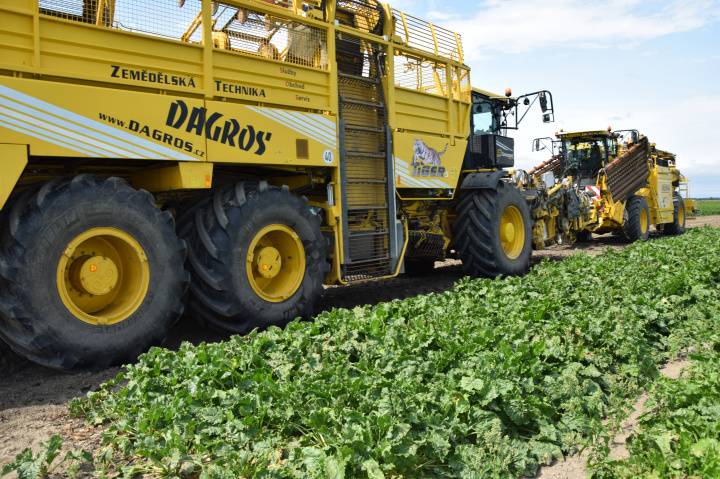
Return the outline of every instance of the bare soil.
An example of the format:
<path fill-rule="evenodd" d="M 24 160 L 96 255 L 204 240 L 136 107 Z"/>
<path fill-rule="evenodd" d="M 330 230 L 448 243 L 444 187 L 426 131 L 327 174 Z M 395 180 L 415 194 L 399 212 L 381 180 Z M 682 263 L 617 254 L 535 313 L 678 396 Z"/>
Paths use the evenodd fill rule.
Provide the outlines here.
<path fill-rule="evenodd" d="M 55 433 L 63 437 L 64 450 L 87 450 L 96 453 L 100 446 L 100 429 L 84 425 L 82 420 L 69 417 L 67 405 L 73 398 L 84 396 L 118 374 L 123 368 L 113 368 L 97 373 L 68 374 L 39 366 L 13 352 L 4 342 L 0 341 L 0 468 L 28 446 L 38 452 L 40 442 L 48 440 Z M 448 290 L 462 277 L 461 263 L 455 259 L 437 263 L 432 276 L 410 277 L 403 275 L 394 279 L 343 286 L 327 287 L 325 295 L 317 305 L 316 312 L 338 308 L 348 308 Z M 608 248 L 621 249 L 626 245 L 618 236 L 602 235 L 587 243 L 555 246 L 546 250 L 533 252 L 532 265 L 544 259 L 559 260 L 578 252 L 598 255 Z M 175 350 L 185 341 L 195 343 L 225 341 L 228 336 L 199 326 L 192 318 L 183 317 L 163 346 Z M 545 468 L 535 477 L 565 479 L 587 478 L 584 457 L 574 456 L 561 463 Z M 688 229 L 705 225 L 720 227 L 720 216 L 710 216 L 687 221 Z M 676 372 L 688 364 L 681 360 L 668 363 L 664 370 Z M 616 438 L 614 454 L 628 454 L 623 451 L 626 435 Z M 633 420 L 642 410 L 640 402 L 637 411 L 623 426 L 624 431 L 632 431 Z M 651 238 L 661 237 L 661 233 L 653 232 Z M 52 477 L 68 477 L 63 473 Z M 94 477 L 82 473 L 79 477 Z M 14 472 L 7 477 L 14 478 Z"/>

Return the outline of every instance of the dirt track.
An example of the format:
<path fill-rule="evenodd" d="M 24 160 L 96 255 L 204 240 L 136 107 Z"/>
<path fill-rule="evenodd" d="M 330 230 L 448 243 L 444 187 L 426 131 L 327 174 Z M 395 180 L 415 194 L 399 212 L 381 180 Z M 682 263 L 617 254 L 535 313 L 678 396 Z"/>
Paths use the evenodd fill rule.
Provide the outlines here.
<path fill-rule="evenodd" d="M 71 375 L 38 366 L 11 351 L 9 347 L 0 340 L 0 464 L 10 461 L 27 446 L 38 450 L 40 441 L 44 441 L 54 434 L 61 434 L 66 448 L 96 450 L 99 444 L 100 431 L 84 426 L 82 422 L 68 417 L 66 404 L 75 397 L 83 396 L 120 372 L 121 368 L 114 368 L 103 372 Z M 317 312 L 334 308 L 350 308 L 360 305 L 371 304 L 447 290 L 463 275 L 459 261 L 449 260 L 438 264 L 432 276 L 420 278 L 399 277 L 391 280 L 328 288 L 324 297 L 317 306 Z M 596 237 L 591 243 L 555 247 L 533 254 L 533 265 L 545 258 L 558 260 L 580 251 L 598 255 L 608 247 L 620 249 L 626 246 L 618 236 L 604 235 Z M 185 340 L 194 343 L 223 341 L 227 335 L 200 328 L 191 318 L 183 318 L 173 330 L 164 347 L 175 349 Z M 706 225 L 720 227 L 720 215 L 688 220 L 688 228 Z M 557 470 L 558 474 L 548 474 L 541 477 L 571 478 L 586 477 L 581 473 L 568 474 Z M 650 237 L 661 237 L 660 233 L 652 233 Z"/>

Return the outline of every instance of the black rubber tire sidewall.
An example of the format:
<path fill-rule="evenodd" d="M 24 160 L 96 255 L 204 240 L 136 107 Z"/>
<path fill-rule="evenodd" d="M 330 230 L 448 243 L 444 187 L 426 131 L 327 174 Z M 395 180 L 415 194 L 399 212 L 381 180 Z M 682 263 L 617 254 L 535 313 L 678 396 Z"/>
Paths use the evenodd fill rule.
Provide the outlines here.
<path fill-rule="evenodd" d="M 642 196 L 635 195 L 630 197 L 626 203 L 626 210 L 628 214 L 628 219 L 622 229 L 623 236 L 627 241 L 632 242 L 639 240 L 648 240 L 650 232 L 650 214 L 648 204 L 646 198 Z M 646 230 L 643 233 L 641 225 L 641 214 L 644 209 L 648 222 Z"/>
<path fill-rule="evenodd" d="M 463 264 L 463 271 L 472 277 L 520 276 L 528 272 L 532 250 L 532 226 L 529 207 L 523 195 L 514 187 L 501 181 L 494 190 L 471 190 L 465 193 L 457 209 L 458 216 L 454 225 L 454 239 L 455 247 Z M 500 232 L 501 219 L 506 209 L 513 206 L 520 211 L 523 221 L 525 236 L 522 251 L 518 257 L 511 259 L 505 253 L 502 247 Z"/>
<path fill-rule="evenodd" d="M 160 344 L 165 338 L 168 330 L 182 313 L 181 297 L 187 284 L 187 273 L 183 270 L 184 244 L 175 237 L 169 213 L 162 213 L 148 201 L 148 192 L 137 192 L 123 182 L 121 186 L 113 190 L 111 197 L 105 197 L 102 184 L 87 187 L 86 201 L 77 202 L 69 190 L 62 193 L 47 207 L 41 210 L 40 221 L 33 232 L 24 233 L 26 273 L 16 279 L 14 289 L 21 295 L 27 317 L 5 321 L 22 321 L 24 329 L 32 331 L 33 343 L 29 348 L 19 351 L 37 362 L 53 367 L 96 370 L 134 360 L 151 345 Z M 112 325 L 95 325 L 82 321 L 69 311 L 61 299 L 56 280 L 58 264 L 65 249 L 74 238 L 90 229 L 103 227 L 115 228 L 133 237 L 143 249 L 148 259 L 150 277 L 148 291 L 138 309 L 124 320 Z M 10 343 L 14 350 L 23 345 Z"/>
<path fill-rule="evenodd" d="M 217 188 L 212 198 L 207 198 L 197 210 L 195 217 L 186 216 L 186 222 L 180 228 L 189 248 L 188 262 L 192 275 L 190 309 L 202 322 L 217 330 L 243 334 L 255 328 L 263 329 L 271 325 L 281 325 L 298 317 L 308 318 L 312 315 L 315 302 L 324 293 L 323 282 L 328 270 L 327 251 L 328 239 L 322 235 L 319 217 L 310 213 L 306 199 L 292 195 L 287 187 L 273 187 L 264 183 L 242 182 L 238 184 Z M 252 287 L 247 273 L 246 260 L 251 242 L 263 228 L 275 224 L 280 224 L 288 227 L 296 233 L 303 244 L 306 266 L 300 286 L 289 299 L 279 302 L 266 301 Z M 209 246 L 218 248 L 217 252 L 210 251 Z"/>
<path fill-rule="evenodd" d="M 321 235 L 320 230 L 307 218 L 296 213 L 300 206 L 300 200 L 290 195 L 280 196 L 274 202 L 263 201 L 260 194 L 252 204 L 255 213 L 238 229 L 235 239 L 236 248 L 233 254 L 232 276 L 237 296 L 244 298 L 247 309 L 254 312 L 256 326 L 264 326 L 272 324 L 279 320 L 291 320 L 298 316 L 306 316 L 310 313 L 305 306 L 307 292 L 313 288 L 313 282 L 322 284 L 323 270 L 320 259 L 324 262 L 326 257 L 313 257 L 315 250 L 311 239 Z M 274 224 L 284 225 L 293 230 L 301 239 L 305 255 L 306 266 L 300 286 L 287 301 L 277 302 L 269 302 L 259 296 L 252 287 L 247 274 L 246 261 L 250 244 L 260 230 Z"/>

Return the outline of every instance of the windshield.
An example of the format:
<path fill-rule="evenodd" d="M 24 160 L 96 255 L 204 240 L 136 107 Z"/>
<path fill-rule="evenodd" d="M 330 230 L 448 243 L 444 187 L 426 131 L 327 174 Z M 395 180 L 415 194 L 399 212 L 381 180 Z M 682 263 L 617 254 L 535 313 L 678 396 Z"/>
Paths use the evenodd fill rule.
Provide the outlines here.
<path fill-rule="evenodd" d="M 596 184 L 596 178 L 599 171 L 604 165 L 605 155 L 605 138 L 574 138 L 572 139 L 563 140 L 563 150 L 565 175 L 572 175 L 574 178 L 579 179 L 582 186 L 591 186 Z"/>
<path fill-rule="evenodd" d="M 474 134 L 478 135 L 485 134 L 490 134 L 497 133 L 497 124 L 490 101 L 473 104 L 473 122 Z"/>

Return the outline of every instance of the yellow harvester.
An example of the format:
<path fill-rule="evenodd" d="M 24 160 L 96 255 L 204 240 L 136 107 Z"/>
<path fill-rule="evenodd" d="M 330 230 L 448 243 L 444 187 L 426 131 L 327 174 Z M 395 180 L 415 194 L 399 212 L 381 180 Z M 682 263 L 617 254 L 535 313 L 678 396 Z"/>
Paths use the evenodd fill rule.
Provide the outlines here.
<path fill-rule="evenodd" d="M 240 333 L 311 314 L 325 284 L 373 280 L 431 268 L 435 260 L 456 254 L 472 277 L 522 274 L 528 267 L 533 234 L 529 205 L 515 176 L 505 169 L 514 163 L 512 140 L 500 134 L 517 117 L 517 107 L 538 99 L 547 120 L 553 112 L 549 92 L 517 98 L 497 97 L 472 88 L 459 35 L 372 0 L 156 0 L 0 0 L 0 336 L 17 352 L 55 369 L 96 369 L 134 359 L 151 345 L 160 343 L 185 309 L 213 327 Z"/>

